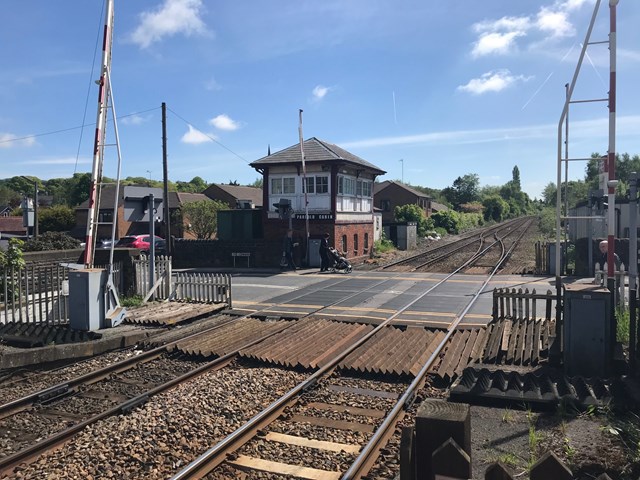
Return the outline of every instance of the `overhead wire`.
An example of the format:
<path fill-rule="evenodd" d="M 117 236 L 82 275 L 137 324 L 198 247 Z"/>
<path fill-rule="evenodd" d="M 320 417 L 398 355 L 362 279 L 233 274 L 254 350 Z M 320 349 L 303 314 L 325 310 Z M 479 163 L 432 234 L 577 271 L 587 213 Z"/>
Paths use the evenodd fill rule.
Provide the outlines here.
<path fill-rule="evenodd" d="M 91 63 L 91 67 L 84 108 L 81 125 L 85 125 L 90 93 L 94 76 L 96 58 L 101 34 L 101 26 L 103 22 L 103 18 L 106 2 L 106 0 L 103 0 L 99 21 L 94 49 L 93 58 Z M 81 128 L 78 143 L 73 173 L 75 174 L 77 170 L 83 136 L 84 128 Z"/>
<path fill-rule="evenodd" d="M 167 110 L 173 114 L 188 125 L 193 126 L 201 133 L 215 143 L 237 157 L 242 160 L 249 165 L 250 162 L 240 155 L 232 150 L 228 147 L 220 142 L 214 137 L 206 133 L 202 130 L 194 123 L 187 120 L 171 109 L 171 108 L 167 107 Z"/>

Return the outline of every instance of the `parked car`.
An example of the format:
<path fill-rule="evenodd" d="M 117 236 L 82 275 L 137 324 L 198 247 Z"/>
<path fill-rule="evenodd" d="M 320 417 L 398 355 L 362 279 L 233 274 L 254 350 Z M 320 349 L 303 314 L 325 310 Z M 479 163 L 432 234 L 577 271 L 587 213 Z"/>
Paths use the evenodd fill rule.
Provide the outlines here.
<path fill-rule="evenodd" d="M 112 244 L 112 240 L 110 239 L 102 239 L 98 241 L 96 245 L 96 248 L 101 249 L 110 249 Z"/>
<path fill-rule="evenodd" d="M 123 237 L 116 243 L 116 247 L 127 248 L 136 248 L 140 249 L 142 253 L 148 254 L 150 251 L 150 241 L 151 237 L 148 235 L 137 235 L 133 236 L 127 236 Z M 156 236 L 155 239 L 155 254 L 162 254 L 166 252 L 166 243 L 163 238 Z"/>

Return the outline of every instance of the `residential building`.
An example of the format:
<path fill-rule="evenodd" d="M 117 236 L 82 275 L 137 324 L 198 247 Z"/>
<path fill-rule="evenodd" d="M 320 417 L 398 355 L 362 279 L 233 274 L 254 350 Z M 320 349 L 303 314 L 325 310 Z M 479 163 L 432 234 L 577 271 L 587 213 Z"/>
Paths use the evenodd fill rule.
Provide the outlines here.
<path fill-rule="evenodd" d="M 202 193 L 212 200 L 217 200 L 226 203 L 232 209 L 261 208 L 263 204 L 263 193 L 261 188 L 246 186 L 223 184 L 211 184 Z"/>
<path fill-rule="evenodd" d="M 375 206 L 381 210 L 383 225 L 395 222 L 395 207 L 411 204 L 417 205 L 424 211 L 427 218 L 432 214 L 432 199 L 426 194 L 416 190 L 402 183 L 390 180 L 374 184 L 374 198 Z"/>

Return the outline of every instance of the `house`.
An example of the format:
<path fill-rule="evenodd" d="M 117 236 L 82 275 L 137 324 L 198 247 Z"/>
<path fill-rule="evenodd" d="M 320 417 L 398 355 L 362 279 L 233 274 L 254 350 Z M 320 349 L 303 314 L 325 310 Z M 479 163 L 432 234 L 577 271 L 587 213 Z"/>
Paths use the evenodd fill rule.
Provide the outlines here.
<path fill-rule="evenodd" d="M 305 161 L 303 166 L 300 145 L 296 144 L 255 161 L 249 164 L 263 175 L 263 204 L 262 214 L 264 239 L 282 239 L 290 225 L 294 232 L 294 237 L 303 240 L 308 233 L 309 241 L 309 266 L 319 265 L 318 246 L 323 233 L 330 233 L 330 243 L 353 259 L 364 259 L 370 252 L 374 237 L 373 204 L 373 185 L 376 177 L 387 172 L 334 144 L 313 137 L 302 142 Z M 302 259 L 306 254 L 306 242 L 302 241 Z"/>
<path fill-rule="evenodd" d="M 0 216 L 0 235 L 4 235 L 13 237 L 18 236 L 27 236 L 27 228 L 23 224 L 23 216 Z"/>
<path fill-rule="evenodd" d="M 189 219 L 181 219 L 175 214 L 183 204 L 201 200 L 210 200 L 206 195 L 197 193 L 168 192 L 168 202 L 170 211 L 171 227 L 171 235 L 176 237 L 195 238 L 184 228 Z M 111 234 L 113 218 L 113 210 L 115 191 L 115 185 L 105 185 L 101 190 L 100 208 L 98 214 L 98 226 L 97 239 L 111 238 Z M 118 200 L 116 223 L 116 239 L 131 235 L 144 234 L 149 232 L 149 222 L 131 222 L 125 219 L 124 198 L 124 190 L 125 186 L 121 185 Z M 76 216 L 76 224 L 71 232 L 71 236 L 84 240 L 86 234 L 87 216 L 89 200 L 87 200 L 75 208 Z M 156 234 L 162 237 L 166 236 L 163 222 L 156 222 Z"/>
<path fill-rule="evenodd" d="M 410 187 L 400 182 L 388 180 L 374 185 L 374 198 L 375 206 L 379 208 L 382 213 L 382 220 L 383 224 L 393 223 L 395 220 L 395 207 L 411 204 L 417 205 L 423 210 L 428 218 L 432 213 L 433 209 L 433 202 L 429 196 Z M 443 205 L 438 204 L 439 206 L 444 207 Z"/>
<path fill-rule="evenodd" d="M 11 216 L 11 211 L 12 213 L 13 208 L 7 205 L 0 205 L 0 217 L 7 217 Z"/>
<path fill-rule="evenodd" d="M 236 208 L 240 209 L 249 208 L 262 208 L 263 202 L 263 193 L 261 188 L 246 186 L 223 184 L 211 184 L 202 193 L 211 199 L 223 202 L 227 204 L 232 209 Z"/>

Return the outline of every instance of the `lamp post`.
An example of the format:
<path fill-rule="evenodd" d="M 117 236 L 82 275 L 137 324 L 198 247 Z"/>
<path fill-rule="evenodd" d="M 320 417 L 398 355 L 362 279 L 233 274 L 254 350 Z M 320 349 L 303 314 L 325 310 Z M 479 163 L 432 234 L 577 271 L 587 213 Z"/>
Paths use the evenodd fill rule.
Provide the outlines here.
<path fill-rule="evenodd" d="M 399 159 L 399 162 L 401 162 L 401 181 L 404 185 L 404 159 L 400 158 L 402 159 Z"/>
<path fill-rule="evenodd" d="M 38 184 L 37 179 L 33 180 L 25 176 L 20 176 L 24 179 L 28 181 L 33 183 L 34 187 L 34 218 L 33 237 L 34 239 L 38 237 L 39 233 L 38 224 Z"/>

